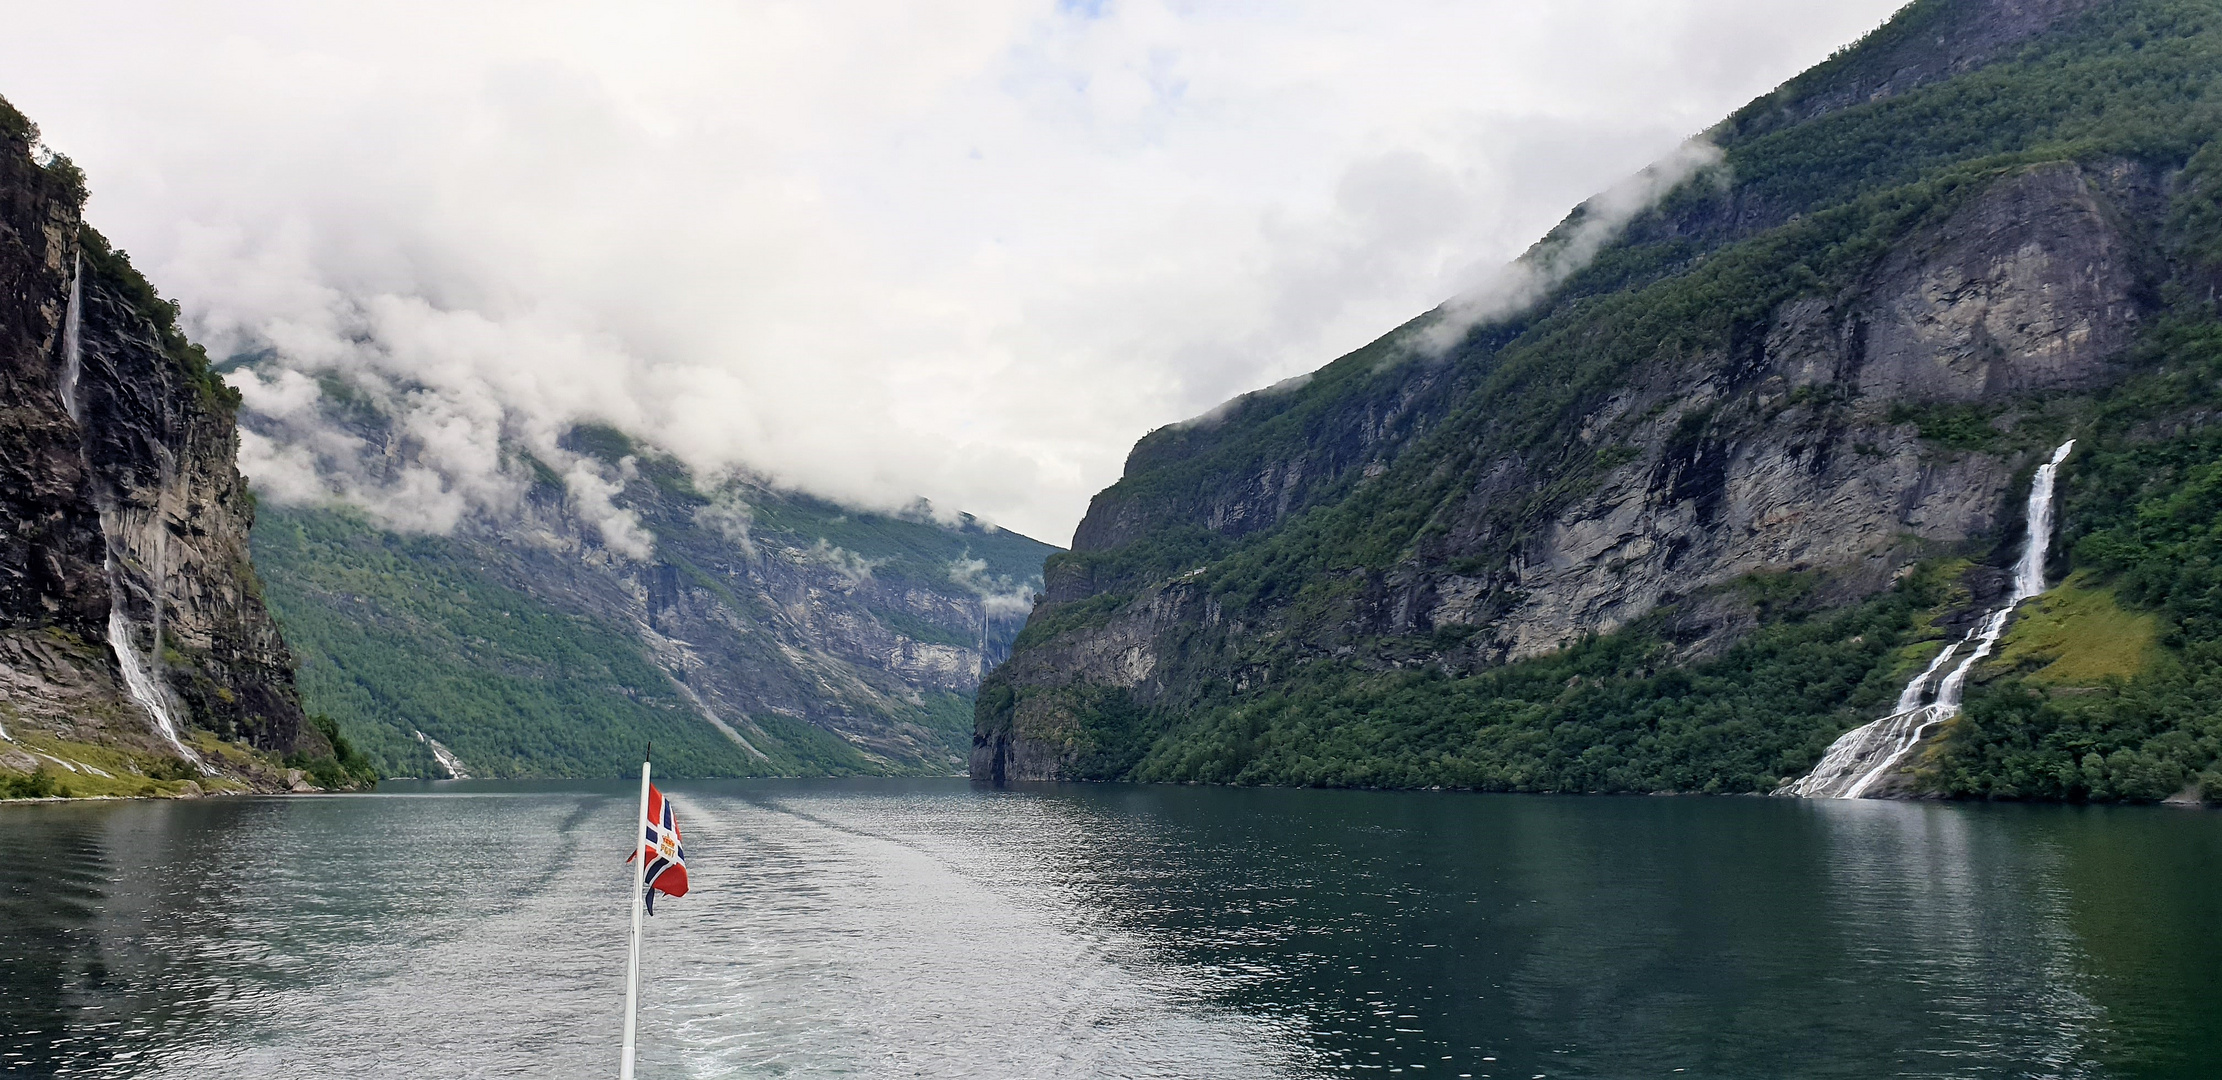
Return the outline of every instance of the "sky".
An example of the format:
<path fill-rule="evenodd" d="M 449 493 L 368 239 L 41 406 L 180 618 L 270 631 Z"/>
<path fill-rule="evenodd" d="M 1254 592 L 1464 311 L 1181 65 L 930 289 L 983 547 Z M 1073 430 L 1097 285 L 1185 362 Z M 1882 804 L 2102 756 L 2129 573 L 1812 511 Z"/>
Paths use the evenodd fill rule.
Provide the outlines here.
<path fill-rule="evenodd" d="M 1116 479 L 1134 439 L 1240 394 L 1314 369 L 1447 299 L 1481 289 L 1578 202 L 1689 154 L 1688 138 L 1886 19 L 1899 0 L 1282 1 L 1136 0 L 697 2 L 342 0 L 74 0 L 13 11 L 0 48 L 0 91 L 90 176 L 89 218 L 173 299 L 213 354 L 275 349 L 270 367 L 237 380 L 251 407 L 302 420 L 281 439 L 248 438 L 241 465 L 266 499 L 352 499 L 398 527 L 437 530 L 506 496 L 505 446 L 546 447 L 573 422 L 608 422 L 651 440 L 707 475 L 737 468 L 862 506 L 931 503 L 1063 544 L 1094 493 Z M 423 470 L 381 486 L 315 474 L 314 380 L 332 372 L 382 389 L 422 448 Z M 617 481 L 571 461 L 573 497 L 604 500 Z"/>

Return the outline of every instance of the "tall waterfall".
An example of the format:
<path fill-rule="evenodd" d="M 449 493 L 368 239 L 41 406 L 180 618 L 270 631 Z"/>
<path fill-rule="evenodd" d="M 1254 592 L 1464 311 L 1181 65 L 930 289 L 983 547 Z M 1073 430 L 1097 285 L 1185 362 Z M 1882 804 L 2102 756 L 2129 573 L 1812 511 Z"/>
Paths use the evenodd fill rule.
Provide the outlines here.
<path fill-rule="evenodd" d="M 2028 501 L 2025 544 L 2014 568 L 2011 595 L 1962 640 L 1951 644 L 1904 688 L 1891 714 L 1846 733 L 1831 744 L 1820 763 L 1806 776 L 1782 788 L 1778 793 L 1811 798 L 1860 798 L 1901 763 L 1939 724 L 1959 713 L 1965 685 L 1975 665 L 1988 656 L 2007 627 L 2018 604 L 2045 591 L 2043 571 L 2054 522 L 2054 493 L 2058 469 L 2075 446 L 2072 438 L 2058 448 L 2036 472 Z M 1964 659 L 1936 684 L 1935 698 L 1925 703 L 1930 683 L 1952 658 L 1964 652 Z"/>
<path fill-rule="evenodd" d="M 81 375 L 81 338 L 82 298 L 80 284 L 82 266 L 81 255 L 75 257 L 63 329 L 64 366 L 58 385 L 66 412 L 73 422 L 82 423 L 83 418 L 78 398 L 78 386 Z"/>

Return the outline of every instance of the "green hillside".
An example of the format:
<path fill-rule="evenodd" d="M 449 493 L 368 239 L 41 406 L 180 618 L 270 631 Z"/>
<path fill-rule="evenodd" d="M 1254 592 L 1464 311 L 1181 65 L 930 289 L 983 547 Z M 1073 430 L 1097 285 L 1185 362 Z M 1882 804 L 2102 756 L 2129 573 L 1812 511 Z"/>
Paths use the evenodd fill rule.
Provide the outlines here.
<path fill-rule="evenodd" d="M 1439 361 L 1414 357 L 1424 318 L 1323 369 L 1300 388 L 1242 399 L 1221 420 L 1152 432 L 1048 573 L 1051 597 L 979 704 L 980 739 L 1058 748 L 1073 778 L 1581 791 L 1765 791 L 1809 768 L 1836 734 L 1875 716 L 1975 598 L 1959 569 L 2011 561 L 2013 501 L 1995 534 L 1917 558 L 1894 587 L 1877 593 L 1835 569 L 1788 564 L 1661 605 L 1619 630 L 1507 665 L 1473 648 L 1523 604 L 1522 569 L 1546 555 L 1557 517 L 1639 460 L 1658 460 L 1653 498 L 1704 517 L 1718 513 L 1721 460 L 1792 425 L 1810 426 L 1815 453 L 1885 456 L 1856 432 L 1918 429 L 1924 462 L 2021 461 L 2071 435 L 2083 440 L 2064 474 L 2064 545 L 2053 574 L 2086 568 L 2133 609 L 2159 616 L 2164 657 L 2127 681 L 2063 688 L 1995 669 L 1923 773 L 1934 790 L 1965 796 L 2153 799 L 2197 783 L 2222 794 L 2222 715 L 2208 686 L 2222 676 L 2222 569 L 2214 561 L 2222 356 L 2215 287 L 2222 281 L 2222 7 L 2192 0 L 2116 0 L 2002 50 L 1992 62 L 1887 96 L 1855 93 L 1990 10 L 1974 1 L 1922 0 L 1870 38 L 1716 127 L 1725 164 L 1676 191 L 1534 310 L 1476 329 Z M 1909 256 L 1948 246 L 1951 222 L 2013 182 L 2062 170 L 2100 191 L 2136 267 L 2139 331 L 2103 385 L 1897 404 L 1870 416 L 1842 376 L 1779 389 L 1768 366 L 1795 312 L 1846 307 Z M 1174 588 L 1207 597 L 1211 614 L 1154 634 L 1160 665 L 1142 686 L 1113 685 L 1062 660 L 1103 635 L 1126 633 L 1135 607 Z M 1592 435 L 1595 419 L 1659 371 L 1682 371 L 1716 397 L 1672 402 L 1680 419 L 1653 443 Z M 1383 626 L 1382 596 L 1455 579 L 1496 615 L 1456 625 Z M 1264 528 L 1231 531 L 1206 512 L 1239 496 L 1228 479 L 1274 475 L 1306 463 L 1294 505 Z M 1732 609 L 1752 624 L 1730 647 L 1688 655 L 1677 636 L 1694 611 Z M 1629 416 L 1604 431 L 1634 431 L 1650 417 Z"/>
<path fill-rule="evenodd" d="M 588 615 L 572 613 L 494 580 L 479 555 L 453 538 L 390 533 L 345 510 L 265 508 L 255 530 L 255 560 L 264 573 L 266 596 L 299 660 L 301 693 L 311 710 L 327 715 L 387 775 L 441 776 L 430 750 L 412 734 L 418 730 L 448 746 L 480 776 L 620 776 L 652 739 L 662 768 L 680 775 L 726 776 L 869 771 L 869 763 L 836 738 L 799 724 L 784 732 L 794 743 L 759 746 L 773 760 L 758 761 L 700 719 L 630 633 Z"/>
<path fill-rule="evenodd" d="M 607 428 L 582 428 L 568 439 L 573 449 L 632 472 L 619 500 L 656 539 L 647 560 L 605 557 L 568 512 L 560 482 L 543 467 L 527 498 L 535 523 L 466 524 L 452 535 L 398 534 L 345 507 L 263 507 L 252 538 L 268 601 L 299 661 L 301 693 L 310 711 L 326 715 L 386 775 L 445 776 L 424 736 L 446 746 L 473 776 L 623 776 L 651 739 L 661 768 L 672 775 L 721 776 L 952 772 L 970 745 L 973 669 L 933 682 L 869 666 L 886 649 L 1002 650 L 1018 629 L 1013 613 L 983 619 L 981 589 L 1015 594 L 1035 582 L 1047 545 L 971 522 L 857 511 L 805 495 L 735 482 L 706 494 L 681 464 Z M 728 735 L 703 716 L 707 708 L 734 732 Z"/>

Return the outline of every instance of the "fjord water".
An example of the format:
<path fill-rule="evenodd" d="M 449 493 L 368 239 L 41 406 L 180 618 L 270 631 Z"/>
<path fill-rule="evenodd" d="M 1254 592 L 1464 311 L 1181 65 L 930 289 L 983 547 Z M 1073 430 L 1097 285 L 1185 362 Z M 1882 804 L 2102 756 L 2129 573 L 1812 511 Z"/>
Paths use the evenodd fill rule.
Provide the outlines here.
<path fill-rule="evenodd" d="M 1401 1072 L 1414 1077 L 2208 1077 L 2222 1060 L 2222 815 L 2155 808 L 2018 807 L 1758 799 L 1592 798 L 1104 786 L 986 789 L 956 781 L 674 782 L 695 892 L 660 905 L 646 941 L 642 1076 L 1299 1077 Z M 626 935 L 624 850 L 634 793 L 623 785 L 454 782 L 348 797 L 0 806 L 0 1074 L 105 1077 L 607 1077 L 615 1067 Z"/>

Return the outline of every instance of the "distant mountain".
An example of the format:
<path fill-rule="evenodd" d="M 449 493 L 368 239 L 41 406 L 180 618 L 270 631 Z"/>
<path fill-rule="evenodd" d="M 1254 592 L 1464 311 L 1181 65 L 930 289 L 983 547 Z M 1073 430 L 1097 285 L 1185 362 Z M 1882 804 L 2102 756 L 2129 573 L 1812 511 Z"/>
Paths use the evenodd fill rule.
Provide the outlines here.
<path fill-rule="evenodd" d="M 254 506 L 236 466 L 235 398 L 177 326 L 177 311 L 82 218 L 85 180 L 65 158 L 36 156 L 37 130 L 0 100 L 0 795 L 192 794 L 201 790 L 280 790 L 306 781 L 295 766 L 330 786 L 363 779 L 330 732 L 305 718 L 294 684 L 292 658 L 267 610 L 247 547 Z"/>
<path fill-rule="evenodd" d="M 624 774 L 651 740 L 664 772 L 700 776 L 961 772 L 970 739 L 973 695 L 984 670 L 1007 655 L 1053 547 L 961 517 L 860 512 L 741 475 L 705 482 L 671 457 L 612 428 L 584 426 L 562 436 L 557 464 L 512 446 L 503 471 L 517 480 L 517 497 L 496 509 L 478 508 L 444 531 L 401 531 L 340 500 L 291 506 L 266 501 L 252 539 L 271 605 L 300 658 L 301 693 L 388 776 L 603 776 Z M 280 417 L 245 409 L 242 425 L 279 446 L 350 455 L 331 467 L 402 474 L 422 451 L 388 399 L 327 371 L 314 410 Z M 224 366 L 251 371 L 271 358 L 257 354 Z"/>
<path fill-rule="evenodd" d="M 2222 8 L 2208 0 L 1918 0 L 1866 39 L 1725 120 L 1685 157 L 1702 166 L 1631 212 L 1623 193 L 1586 204 L 1529 254 L 1496 297 L 1462 298 L 1313 373 L 1140 440 L 1120 481 L 1097 496 L 1008 661 L 981 690 L 973 776 L 1572 791 L 1769 791 L 1811 768 L 1836 736 L 1890 711 L 1902 688 L 2007 592 L 2033 469 L 2070 436 L 2049 594 L 2022 609 L 1997 653 L 1977 667 L 1965 710 L 1905 757 L 1878 790 L 1978 797 L 2094 799 L 2222 798 L 2222 539 L 2222 148 Z"/>

